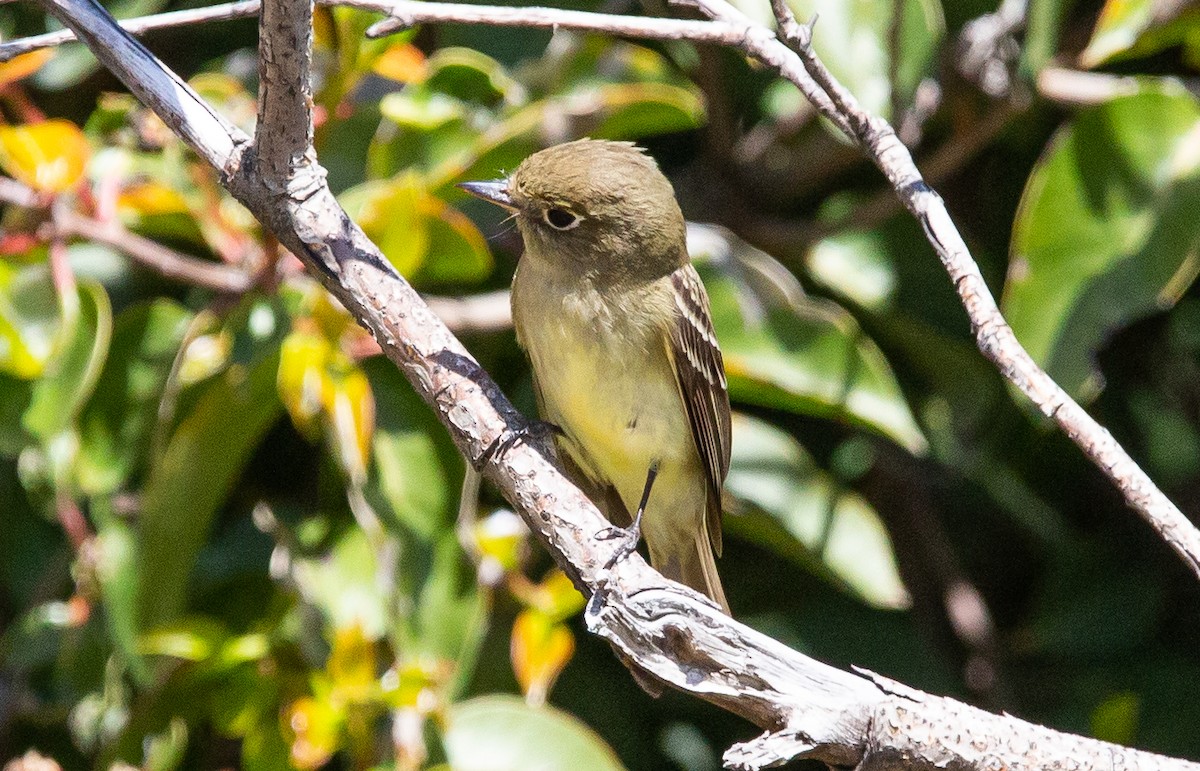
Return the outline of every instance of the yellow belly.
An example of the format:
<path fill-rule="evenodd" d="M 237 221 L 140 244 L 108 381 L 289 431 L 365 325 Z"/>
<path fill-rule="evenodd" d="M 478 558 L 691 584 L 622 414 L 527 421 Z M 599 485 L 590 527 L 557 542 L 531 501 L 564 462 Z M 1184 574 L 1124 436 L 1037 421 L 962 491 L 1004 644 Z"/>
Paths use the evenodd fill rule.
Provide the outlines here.
<path fill-rule="evenodd" d="M 525 264 L 514 285 L 514 314 L 538 383 L 544 418 L 562 428 L 567 438 L 566 447 L 580 467 L 591 477 L 614 485 L 630 513 L 636 511 L 651 464 L 659 464 L 659 475 L 644 524 L 649 539 L 655 530 L 670 529 L 660 535 L 670 541 L 691 537 L 703 518 L 704 478 L 692 437 L 690 424 L 669 362 L 662 329 L 630 313 L 618 317 L 607 313 L 595 292 L 573 283 L 559 291 L 531 291 Z M 685 500 L 667 500 L 669 491 L 684 491 Z M 537 296 L 535 312 L 522 299 Z M 663 517 L 663 508 L 677 510 L 677 516 Z M 682 513 L 689 526 L 680 528 Z"/>

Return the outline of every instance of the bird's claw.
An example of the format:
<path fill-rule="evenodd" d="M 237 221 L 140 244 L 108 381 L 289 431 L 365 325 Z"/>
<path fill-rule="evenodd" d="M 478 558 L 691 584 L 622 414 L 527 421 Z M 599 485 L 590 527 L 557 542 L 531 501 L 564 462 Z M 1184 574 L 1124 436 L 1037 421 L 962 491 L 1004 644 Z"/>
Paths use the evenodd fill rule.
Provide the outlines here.
<path fill-rule="evenodd" d="M 564 430 L 558 425 L 548 421 L 534 420 L 526 422 L 523 426 L 504 433 L 485 448 L 478 459 L 477 468 L 481 469 L 510 450 L 519 442 L 532 440 L 542 444 L 549 443 L 555 436 L 565 436 Z"/>
<path fill-rule="evenodd" d="M 613 553 L 605 563 L 605 569 L 610 569 L 619 562 L 635 552 L 641 539 L 641 512 L 639 511 L 632 524 L 624 528 L 613 525 L 599 531 L 596 536 L 598 540 L 617 540 L 618 544 Z"/>

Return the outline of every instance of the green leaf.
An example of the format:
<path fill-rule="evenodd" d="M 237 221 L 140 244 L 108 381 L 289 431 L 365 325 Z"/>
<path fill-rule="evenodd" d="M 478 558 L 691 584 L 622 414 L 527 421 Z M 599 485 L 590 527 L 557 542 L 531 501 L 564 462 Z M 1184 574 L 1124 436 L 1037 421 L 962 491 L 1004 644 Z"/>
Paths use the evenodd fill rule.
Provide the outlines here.
<path fill-rule="evenodd" d="M 1111 694 L 1095 708 L 1091 716 L 1091 735 L 1103 741 L 1125 745 L 1133 745 L 1137 739 L 1137 730 L 1141 709 L 1141 700 L 1136 693 L 1126 691 Z"/>
<path fill-rule="evenodd" d="M 139 566 L 137 550 L 137 537 L 133 527 L 113 513 L 109 499 L 103 497 L 92 500 L 91 513 L 97 524 L 94 561 L 96 577 L 104 604 L 104 619 L 112 639 L 136 679 L 143 685 L 147 685 L 149 672 L 138 646 L 137 598 Z"/>
<path fill-rule="evenodd" d="M 477 654 L 487 628 L 487 609 L 484 596 L 476 583 L 476 571 L 465 555 L 454 532 L 450 530 L 444 533 L 437 544 L 432 563 L 423 579 L 415 604 L 416 612 L 407 632 L 409 639 L 403 649 L 442 657 L 456 663 L 456 681 L 463 686 L 472 672 Z"/>
<path fill-rule="evenodd" d="M 392 363 L 382 357 L 374 357 L 362 363 L 373 391 L 378 396 L 371 468 L 363 493 L 381 515 L 399 524 L 422 541 L 432 543 L 439 535 L 452 529 L 463 472 L 463 462 L 452 442 L 429 408 L 417 395 Z"/>
<path fill-rule="evenodd" d="M 724 357 L 731 398 L 739 402 L 848 422 L 892 439 L 916 454 L 924 452 L 926 444 L 883 354 L 845 310 L 830 302 L 808 298 L 790 273 L 771 258 L 719 230 L 698 231 L 717 238 L 692 239 L 693 257 L 714 256 L 724 264 L 699 263 L 711 301 L 713 320 Z"/>
<path fill-rule="evenodd" d="M 474 49 L 461 47 L 451 47 L 438 50 L 427 61 L 429 74 L 424 87 L 436 92 L 440 92 L 463 102 L 472 102 L 487 106 L 494 105 L 507 99 L 513 99 L 521 90 L 520 84 L 512 78 L 498 61 Z"/>
<path fill-rule="evenodd" d="M 769 520 L 751 515 L 726 517 L 727 529 L 808 567 L 816 563 L 866 602 L 880 608 L 907 608 L 911 601 L 897 571 L 896 562 L 888 534 L 873 508 L 859 495 L 837 483 L 818 468 L 806 451 L 792 437 L 764 422 L 735 413 L 732 462 L 725 489 L 769 515 Z"/>
<path fill-rule="evenodd" d="M 0 371 L 24 379 L 33 379 L 40 375 L 54 352 L 60 325 L 60 310 L 47 265 L 41 264 L 18 269 L 0 262 Z"/>
<path fill-rule="evenodd" d="M 188 310 L 166 298 L 129 307 L 118 316 L 109 355 L 94 392 L 84 409 L 80 419 L 81 450 L 77 470 L 81 490 L 90 494 L 108 493 L 117 490 L 144 460 L 150 437 L 156 422 L 161 395 L 184 335 L 190 316 Z"/>
<path fill-rule="evenodd" d="M 1174 304 L 1200 271 L 1200 221 L 1194 216 L 1200 204 L 1200 102 L 1181 89 L 1165 83 L 1136 95 L 1117 99 L 1081 114 L 1057 134 L 1028 181 L 1014 229 L 1010 264 L 1002 309 L 1026 349 L 1063 387 L 1078 398 L 1091 398 L 1103 385 L 1093 357 L 1114 330 Z"/>
<path fill-rule="evenodd" d="M 492 271 L 492 258 L 485 239 L 469 218 L 429 192 L 420 176 L 414 173 L 407 173 L 389 182 L 371 182 L 343 193 L 343 203 L 366 233 L 398 270 L 415 283 L 440 284 L 475 282 L 484 278 Z"/>
<path fill-rule="evenodd" d="M 392 621 L 387 590 L 379 579 L 380 567 L 376 550 L 362 528 L 354 527 L 342 532 L 330 550 L 322 556 L 298 558 L 293 563 L 293 575 L 305 598 L 319 608 L 334 629 L 344 629 L 354 626 L 359 626 L 368 639 L 377 640 L 388 631 Z"/>
<path fill-rule="evenodd" d="M 631 83 L 607 85 L 580 90 L 568 98 L 583 104 L 594 103 L 597 109 L 593 129 L 583 132 L 595 138 L 625 140 L 697 129 L 703 124 L 705 113 L 703 101 L 695 89 L 662 83 Z"/>
<path fill-rule="evenodd" d="M 151 472 L 144 489 L 139 548 L 141 567 L 139 601 L 141 628 L 146 630 L 175 619 L 184 607 L 189 574 L 214 518 L 263 435 L 278 418 L 283 410 L 275 390 L 281 334 L 287 325 L 278 308 L 260 300 L 236 315 L 229 325 L 236 330 L 232 361 L 221 374 L 202 383 L 189 410 L 179 421 Z"/>
<path fill-rule="evenodd" d="M 30 433 L 46 441 L 71 425 L 91 393 L 106 359 L 112 332 L 112 309 L 104 288 L 92 280 L 82 280 L 79 284 L 77 317 L 69 318 L 62 331 L 62 342 L 55 355 L 49 362 L 42 378 L 34 385 L 31 403 L 23 418 L 23 424 Z"/>
<path fill-rule="evenodd" d="M 1082 65 L 1086 67 L 1095 67 L 1114 55 L 1127 49 L 1135 43 L 1141 32 L 1149 26 L 1153 19 L 1154 11 L 1154 0 L 1107 0 L 1099 17 L 1091 39 L 1079 58 Z"/>
<path fill-rule="evenodd" d="M 572 716 L 551 707 L 531 707 L 513 696 L 484 696 L 454 705 L 447 713 L 447 725 L 443 739 L 450 766 L 456 769 L 486 769 L 490 771 L 549 771 L 575 769 L 598 771 L 623 768 L 612 749 L 594 732 Z"/>

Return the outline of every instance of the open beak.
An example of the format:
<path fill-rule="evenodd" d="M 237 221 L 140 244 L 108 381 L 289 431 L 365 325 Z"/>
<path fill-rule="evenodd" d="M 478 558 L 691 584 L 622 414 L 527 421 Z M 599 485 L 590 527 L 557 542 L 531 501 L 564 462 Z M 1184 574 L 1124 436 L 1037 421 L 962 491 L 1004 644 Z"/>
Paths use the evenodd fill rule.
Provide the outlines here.
<path fill-rule="evenodd" d="M 456 186 L 474 196 L 493 203 L 512 212 L 516 212 L 517 208 L 508 192 L 508 183 L 506 179 L 498 180 L 460 183 Z"/>

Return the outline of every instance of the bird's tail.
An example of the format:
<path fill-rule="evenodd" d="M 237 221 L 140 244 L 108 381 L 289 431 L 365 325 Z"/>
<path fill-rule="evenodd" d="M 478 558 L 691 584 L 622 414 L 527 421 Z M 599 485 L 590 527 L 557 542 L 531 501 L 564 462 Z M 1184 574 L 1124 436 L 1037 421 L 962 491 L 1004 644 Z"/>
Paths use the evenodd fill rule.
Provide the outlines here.
<path fill-rule="evenodd" d="M 653 565 L 666 577 L 686 585 L 704 594 L 719 604 L 726 614 L 731 614 L 717 570 L 714 552 L 706 529 L 698 529 L 692 544 L 681 549 L 678 553 L 672 554 L 660 564 Z M 652 563 L 656 561 L 654 551 L 651 550 Z"/>

